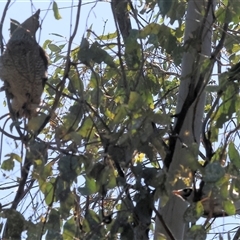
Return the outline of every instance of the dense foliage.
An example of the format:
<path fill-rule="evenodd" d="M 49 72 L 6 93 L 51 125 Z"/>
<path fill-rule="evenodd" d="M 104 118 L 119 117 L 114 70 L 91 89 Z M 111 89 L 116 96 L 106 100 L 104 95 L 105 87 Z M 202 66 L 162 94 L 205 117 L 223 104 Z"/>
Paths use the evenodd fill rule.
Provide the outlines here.
<path fill-rule="evenodd" d="M 28 239 L 39 239 L 45 234 L 47 239 L 134 239 L 140 233 L 146 238 L 154 233 L 155 219 L 161 217 L 157 210 L 156 201 L 160 198 L 163 207 L 172 193 L 168 191 L 166 180 L 168 162 L 163 162 L 172 150 L 169 144 L 169 137 L 177 134 L 174 130 L 178 89 L 180 82 L 182 55 L 186 52 L 197 48 L 200 44 L 196 33 L 192 33 L 192 40 L 184 43 L 185 17 L 187 3 L 181 0 L 175 1 L 156 1 L 147 0 L 144 4 L 141 0 L 136 7 L 128 1 L 122 4 L 111 5 L 116 26 L 114 31 L 96 35 L 93 25 L 89 28 L 77 47 L 72 44 L 76 37 L 75 30 L 67 41 L 64 36 L 55 34 L 54 39 L 47 39 L 43 45 L 50 58 L 49 76 L 40 115 L 28 121 L 13 121 L 7 129 L 1 128 L 2 133 L 14 142 L 16 149 L 6 155 L 0 167 L 5 174 L 14 169 L 16 161 L 21 163 L 21 175 L 9 188 L 19 187 L 11 205 L 2 206 L 2 217 L 8 219 L 7 236 L 18 239 L 23 231 L 27 231 Z M 238 65 L 229 72 L 228 68 L 239 62 L 239 23 L 240 7 L 237 1 L 221 1 L 216 6 L 212 49 L 221 48 L 218 55 L 206 59 L 199 69 L 208 77 L 205 88 L 207 95 L 202 133 L 202 142 L 198 159 L 190 155 L 181 171 L 174 178 L 179 179 L 188 167 L 193 171 L 194 177 L 184 178 L 185 184 L 192 187 L 192 182 L 203 178 L 207 186 L 217 193 L 228 216 L 235 214 L 234 202 L 240 197 L 232 193 L 240 190 L 240 174 L 239 137 L 238 133 L 239 123 Z M 186 222 L 193 222 L 203 215 L 202 205 L 187 210 L 185 217 Z M 210 221 L 200 228 L 196 225 L 190 229 L 205 237 Z M 56 19 L 61 19 L 61 12 L 55 1 L 52 9 Z M 78 29 L 81 3 L 78 3 L 74 28 Z M 30 211 L 28 219 L 23 217 Z M 2 182 L 1 191 L 6 186 Z"/>

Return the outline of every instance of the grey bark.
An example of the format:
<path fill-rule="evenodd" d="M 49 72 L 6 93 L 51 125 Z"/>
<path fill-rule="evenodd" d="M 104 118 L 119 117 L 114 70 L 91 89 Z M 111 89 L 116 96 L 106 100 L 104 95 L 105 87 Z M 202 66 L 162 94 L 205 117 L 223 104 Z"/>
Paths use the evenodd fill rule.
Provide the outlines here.
<path fill-rule="evenodd" d="M 176 114 L 181 113 L 184 107 L 188 105 L 188 109 L 184 109 L 186 113 L 183 119 L 176 118 L 175 125 L 177 124 L 177 121 L 183 121 L 181 128 L 178 134 L 171 161 L 168 171 L 168 183 L 169 193 L 174 189 L 180 189 L 185 187 L 183 179 L 191 177 L 191 171 L 188 167 L 188 158 L 193 158 L 197 159 L 198 149 L 200 138 L 205 98 L 204 86 L 205 86 L 207 80 L 200 72 L 201 64 L 211 53 L 211 41 L 213 17 L 213 8 L 212 3 L 205 20 L 203 13 L 207 11 L 208 1 L 204 0 L 190 0 L 188 3 L 186 19 L 185 37 L 184 40 L 187 50 L 183 57 L 182 64 L 181 84 L 180 85 Z M 175 239 L 183 239 L 184 235 L 185 224 L 183 220 L 183 215 L 188 204 L 179 198 L 170 194 L 169 202 L 162 209 L 160 204 L 158 210 L 161 214 L 163 219 L 173 235 Z M 161 223 L 157 218 L 155 232 L 155 240 L 157 240 L 160 233 L 167 234 Z M 182 179 L 178 178 L 175 176 L 181 172 Z M 177 180 L 174 185 L 170 184 L 176 180 Z M 183 142 L 187 147 L 183 148 Z M 186 104 L 189 100 L 190 104 Z"/>

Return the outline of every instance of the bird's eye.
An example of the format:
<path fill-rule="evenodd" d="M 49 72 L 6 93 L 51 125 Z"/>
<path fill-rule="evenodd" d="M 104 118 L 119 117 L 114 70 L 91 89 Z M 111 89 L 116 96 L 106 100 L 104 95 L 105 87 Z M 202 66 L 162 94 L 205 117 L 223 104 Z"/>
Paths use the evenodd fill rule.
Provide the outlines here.
<path fill-rule="evenodd" d="M 187 197 L 191 195 L 192 191 L 192 189 L 188 188 L 184 189 L 183 188 L 184 197 Z"/>

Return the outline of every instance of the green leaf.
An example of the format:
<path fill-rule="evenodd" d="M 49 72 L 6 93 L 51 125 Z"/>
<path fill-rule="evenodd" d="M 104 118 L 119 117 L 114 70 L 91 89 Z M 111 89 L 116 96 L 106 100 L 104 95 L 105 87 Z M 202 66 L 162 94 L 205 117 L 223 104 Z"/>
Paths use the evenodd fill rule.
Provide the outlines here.
<path fill-rule="evenodd" d="M 32 160 L 30 161 L 37 160 L 42 160 L 43 165 L 44 164 L 47 162 L 48 156 L 47 149 L 48 151 L 48 145 L 44 142 L 31 141 L 28 145 L 29 149 L 29 151 L 27 151 L 27 157 Z"/>
<path fill-rule="evenodd" d="M 171 8 L 173 1 L 171 0 L 158 0 L 158 5 L 160 9 L 160 11 L 163 17 L 168 13 Z"/>
<path fill-rule="evenodd" d="M 98 36 L 99 39 L 104 40 L 109 40 L 113 39 L 117 37 L 117 31 L 113 32 L 115 33 L 109 33 L 106 35 L 102 35 Z"/>
<path fill-rule="evenodd" d="M 205 240 L 207 236 L 206 231 L 204 227 L 205 226 L 199 225 L 193 225 L 189 230 L 188 228 L 186 235 L 186 239 L 193 240 L 191 239 L 200 240 Z"/>
<path fill-rule="evenodd" d="M 52 35 L 62 38 L 66 39 L 65 38 L 65 37 L 59 34 L 55 33 L 51 33 L 48 35 Z M 65 44 L 64 43 L 64 45 L 65 45 Z"/>
<path fill-rule="evenodd" d="M 66 221 L 63 227 L 63 239 L 74 239 L 76 231 L 76 224 L 75 217 L 76 216 L 72 217 Z"/>
<path fill-rule="evenodd" d="M 54 44 L 49 43 L 48 46 L 49 49 L 53 52 L 60 52 L 61 50 L 61 48 Z"/>
<path fill-rule="evenodd" d="M 93 128 L 93 123 L 91 118 L 90 117 L 86 117 L 83 121 L 82 126 L 80 128 L 78 132 L 83 138 L 86 137 L 91 137 L 91 134 L 94 135 Z"/>
<path fill-rule="evenodd" d="M 234 167 L 235 165 L 237 169 L 240 169 L 240 157 L 239 153 L 235 147 L 235 144 L 232 142 L 230 142 L 229 147 L 229 152 L 228 152 L 230 160 L 234 165 Z"/>
<path fill-rule="evenodd" d="M 54 0 L 53 5 L 53 9 L 52 7 L 53 10 L 55 19 L 59 20 L 60 19 L 62 18 L 59 12 L 58 6 L 56 2 Z"/>
<path fill-rule="evenodd" d="M 88 220 L 89 222 L 90 220 L 90 224 L 94 222 L 95 223 L 99 224 L 100 222 L 100 218 L 99 217 L 93 210 L 89 209 L 89 211 L 88 209 L 85 215 Z"/>
<path fill-rule="evenodd" d="M 21 234 L 23 230 L 24 232 L 24 226 L 25 220 L 22 214 L 19 212 L 13 209 L 7 209 L 2 211 L 2 216 L 0 217 L 7 218 L 8 225 L 7 223 L 8 229 L 8 235 L 9 239 L 21 239 Z"/>
<path fill-rule="evenodd" d="M 220 191 L 222 198 L 226 199 L 228 197 L 229 193 L 229 188 L 228 190 L 229 184 L 228 180 L 227 182 L 223 183 L 221 186 Z"/>
<path fill-rule="evenodd" d="M 68 113 L 63 117 L 64 123 L 64 127 L 69 131 L 71 130 L 69 129 L 74 130 L 77 128 L 78 124 L 82 117 L 83 111 L 82 106 L 77 103 L 71 106 L 70 107 Z"/>
<path fill-rule="evenodd" d="M 113 169 L 108 167 L 105 167 L 105 168 L 98 172 L 99 173 L 97 177 L 97 181 L 101 186 L 105 185 L 103 186 L 107 189 L 111 189 L 117 186 L 116 179 L 116 177 L 115 177 Z"/>
<path fill-rule="evenodd" d="M 45 49 L 46 51 L 47 46 L 53 41 L 51 40 L 45 40 L 44 44 L 43 45 L 43 49 Z"/>
<path fill-rule="evenodd" d="M 27 229 L 27 239 L 38 239 L 41 234 L 41 233 L 42 223 L 43 225 L 42 221 L 39 221 L 39 222 L 35 224 L 36 223 L 31 222 L 31 218 L 30 221 L 25 221 L 25 229 Z"/>
<path fill-rule="evenodd" d="M 86 219 L 84 218 L 82 222 L 82 230 L 87 233 L 89 233 L 91 230 L 90 225 Z"/>
<path fill-rule="evenodd" d="M 48 230 L 45 238 L 47 239 L 45 240 L 59 240 L 63 239 L 61 235 L 61 218 L 60 214 L 56 209 L 52 208 L 50 213 L 49 215 L 49 219 L 46 225 L 46 226 Z"/>
<path fill-rule="evenodd" d="M 234 82 L 228 82 L 228 83 L 224 88 L 226 89 L 223 94 L 222 99 L 223 102 L 219 108 L 216 115 L 215 116 L 216 122 L 215 126 L 217 127 L 215 128 L 222 128 L 224 123 L 228 121 L 231 119 L 233 114 L 236 113 L 236 110 L 238 102 L 237 94 L 236 93 L 238 92 L 239 88 L 238 84 Z"/>
<path fill-rule="evenodd" d="M 89 209 L 87 209 L 85 214 L 86 218 L 87 221 L 90 226 L 91 230 L 92 230 L 96 229 L 99 225 L 101 223 L 100 218 L 93 210 Z"/>
<path fill-rule="evenodd" d="M 132 110 L 141 108 L 141 107 L 143 104 L 143 102 L 140 94 L 134 91 L 131 91 L 130 93 L 128 105 L 129 109 Z"/>
<path fill-rule="evenodd" d="M 28 130 L 35 132 L 37 132 L 40 128 L 46 119 L 47 117 L 47 115 L 43 113 L 42 114 L 36 117 L 31 118 L 28 123 L 27 128 L 28 126 Z"/>
<path fill-rule="evenodd" d="M 56 56 L 52 61 L 52 63 L 55 63 L 65 58 L 63 55 L 58 54 L 54 55 Z"/>
<path fill-rule="evenodd" d="M 53 203 L 54 199 L 54 193 L 55 193 L 54 189 L 54 185 L 55 179 L 52 179 L 51 182 L 47 182 L 44 189 L 45 201 L 47 205 L 51 205 Z"/>
<path fill-rule="evenodd" d="M 94 42 L 91 46 L 89 50 L 90 50 L 90 53 L 89 53 L 93 61 L 99 64 L 102 62 L 103 62 L 110 66 L 111 67 L 115 67 L 115 65 L 112 57 L 104 50 L 101 47 L 98 43 L 99 42 Z"/>
<path fill-rule="evenodd" d="M 83 187 L 79 187 L 78 190 L 82 195 L 88 196 L 97 192 L 99 188 L 97 185 L 96 181 L 93 178 L 85 177 L 86 179 L 85 186 Z"/>
<path fill-rule="evenodd" d="M 137 41 L 136 37 L 132 31 L 131 34 L 125 41 L 125 52 L 124 56 L 126 60 L 127 65 L 130 69 L 134 69 L 136 70 L 139 68 L 140 64 L 141 53 L 141 49 L 140 45 Z"/>
<path fill-rule="evenodd" d="M 124 105 L 120 105 L 122 106 L 119 106 L 115 112 L 116 112 L 116 114 L 114 118 L 114 121 L 112 122 L 117 123 L 124 121 L 125 118 L 126 120 L 127 115 L 126 106 Z"/>
<path fill-rule="evenodd" d="M 70 80 L 69 82 L 68 89 L 71 93 L 80 95 L 81 96 L 83 92 L 84 87 L 83 84 L 82 80 L 78 78 L 80 77 L 79 76 L 77 72 L 76 71 L 76 70 L 71 69 L 68 75 L 69 80 Z"/>
<path fill-rule="evenodd" d="M 47 163 L 43 168 L 41 164 L 40 166 L 35 165 L 34 177 L 38 180 L 39 180 L 39 185 L 42 185 L 40 184 L 43 180 L 43 182 L 47 180 L 45 179 L 48 178 L 50 176 L 52 176 L 52 166 L 54 163 L 52 162 Z"/>
<path fill-rule="evenodd" d="M 172 1 L 172 5 L 169 12 L 168 11 L 167 15 L 170 19 L 170 23 L 171 25 L 177 22 L 178 20 L 179 27 L 179 29 L 178 27 L 180 34 L 179 32 L 178 36 L 180 39 L 183 35 L 183 31 L 185 28 L 185 27 L 183 28 L 183 23 L 182 25 L 183 17 L 186 13 L 186 10 L 187 6 L 186 2 L 182 1 Z M 218 14 L 217 16 L 219 16 Z"/>
<path fill-rule="evenodd" d="M 201 201 L 200 201 L 196 202 L 196 203 L 195 207 L 197 216 L 199 216 L 199 217 L 203 215 L 204 213 L 204 209 L 203 205 Z"/>
<path fill-rule="evenodd" d="M 236 214 L 236 209 L 234 203 L 230 200 L 226 200 L 224 201 L 223 202 L 223 206 L 224 210 L 227 214 L 228 215 L 232 215 Z"/>
<path fill-rule="evenodd" d="M 10 153 L 12 154 L 8 154 L 4 156 L 9 156 L 10 158 L 10 159 L 18 161 L 20 164 L 22 162 L 22 158 L 18 155 L 14 153 Z"/>
<path fill-rule="evenodd" d="M 13 169 L 15 165 L 14 161 L 10 158 L 10 159 L 5 160 L 2 164 L 1 167 L 2 169 L 8 171 L 13 170 Z"/>
<path fill-rule="evenodd" d="M 88 64 L 91 58 L 90 55 L 89 47 L 89 43 L 87 39 L 85 38 L 83 38 L 80 45 L 80 49 L 78 53 L 78 59 L 83 63 Z"/>
<path fill-rule="evenodd" d="M 149 36 L 151 34 L 157 35 L 161 30 L 161 25 L 160 25 L 156 23 L 151 23 L 149 24 L 140 31 L 140 38 L 145 38 Z"/>
<path fill-rule="evenodd" d="M 70 188 L 63 190 L 60 194 L 60 204 L 59 213 L 60 213 L 62 218 L 65 219 L 69 217 L 69 214 L 71 210 L 74 206 L 75 198 L 73 194 L 70 190 Z"/>
<path fill-rule="evenodd" d="M 203 169 L 205 170 L 203 174 L 203 180 L 207 182 L 212 182 L 214 183 L 221 179 L 224 175 L 225 173 L 224 169 L 222 167 L 219 162 L 212 162 L 214 163 L 210 163 Z"/>
<path fill-rule="evenodd" d="M 202 216 L 204 212 L 204 208 L 201 202 L 199 201 L 200 202 L 193 203 L 188 207 L 184 213 L 184 217 L 183 215 L 184 221 L 189 222 L 195 222 Z"/>
<path fill-rule="evenodd" d="M 58 166 L 58 171 L 59 169 L 61 179 L 70 183 L 75 180 L 79 173 L 80 173 L 81 167 L 81 163 L 78 157 L 77 156 L 73 156 L 69 155 L 70 156 L 64 156 L 59 159 Z"/>

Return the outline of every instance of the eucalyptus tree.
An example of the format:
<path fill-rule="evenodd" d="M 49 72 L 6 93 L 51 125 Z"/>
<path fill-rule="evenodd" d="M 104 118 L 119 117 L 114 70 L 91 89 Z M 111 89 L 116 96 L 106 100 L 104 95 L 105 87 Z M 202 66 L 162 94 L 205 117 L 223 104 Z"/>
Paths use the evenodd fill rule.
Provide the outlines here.
<path fill-rule="evenodd" d="M 19 179 L 16 175 L 14 184 L 4 183 L 1 190 L 7 195 L 6 189 L 17 187 L 16 194 L 6 204 L 2 204 L 2 217 L 7 219 L 3 233 L 5 237 L 20 239 L 24 231 L 30 239 L 39 239 L 43 236 L 48 239 L 205 239 L 215 218 L 224 217 L 238 213 L 240 157 L 238 151 L 239 103 L 238 84 L 239 56 L 238 15 L 240 7 L 236 1 L 213 2 L 213 0 L 163 1 L 148 0 L 143 2 L 112 0 L 111 3 L 97 1 L 92 9 L 99 4 L 104 4 L 111 9 L 111 14 L 104 17 L 113 23 L 112 31 L 103 30 L 101 35 L 97 34 L 95 25 L 89 25 L 80 40 L 76 30 L 89 23 L 89 19 L 81 19 L 81 14 L 84 10 L 84 1 L 69 6 L 73 21 L 66 30 L 66 36 L 54 33 L 41 46 L 49 55 L 48 79 L 45 85 L 43 101 L 36 115 L 28 119 L 16 119 L 11 113 L 1 129 L 4 138 L 16 145 L 12 152 L 7 152 L 1 166 L 4 176 L 8 176 L 9 172 L 16 169 L 16 162 L 20 163 L 21 169 Z M 61 9 L 56 1 L 46 14 L 54 14 L 55 21 L 61 20 Z M 2 28 L 11 0 L 4 7 L 1 23 Z M 221 208 L 217 215 L 215 209 L 216 201 Z M 1 51 L 5 50 L 1 33 Z M 66 38 L 69 28 L 72 34 Z M 25 213 L 31 211 L 30 217 Z"/>

